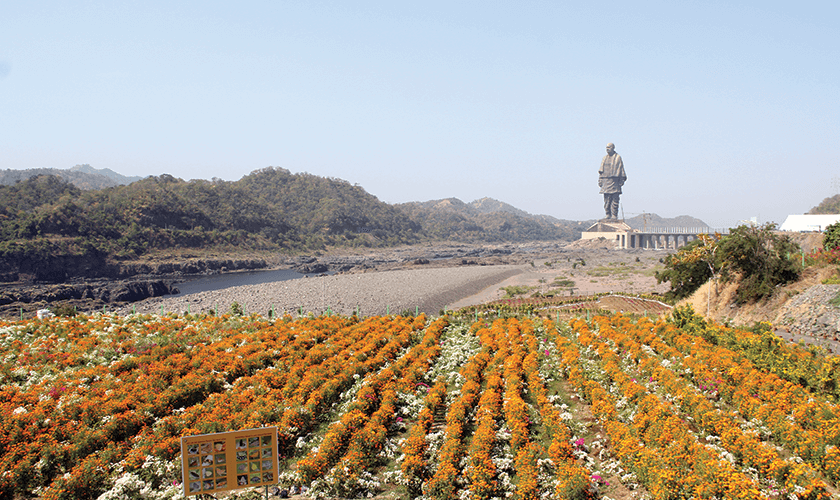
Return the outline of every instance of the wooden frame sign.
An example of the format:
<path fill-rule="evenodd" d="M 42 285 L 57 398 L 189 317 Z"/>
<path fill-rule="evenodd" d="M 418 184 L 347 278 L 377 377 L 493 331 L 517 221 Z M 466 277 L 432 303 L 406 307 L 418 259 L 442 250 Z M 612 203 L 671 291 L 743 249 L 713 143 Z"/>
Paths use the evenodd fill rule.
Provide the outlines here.
<path fill-rule="evenodd" d="M 278 480 L 278 458 L 277 427 L 260 428 L 212 434 L 185 436 L 181 438 L 182 463 L 184 495 L 212 494 L 235 489 L 276 484 Z"/>

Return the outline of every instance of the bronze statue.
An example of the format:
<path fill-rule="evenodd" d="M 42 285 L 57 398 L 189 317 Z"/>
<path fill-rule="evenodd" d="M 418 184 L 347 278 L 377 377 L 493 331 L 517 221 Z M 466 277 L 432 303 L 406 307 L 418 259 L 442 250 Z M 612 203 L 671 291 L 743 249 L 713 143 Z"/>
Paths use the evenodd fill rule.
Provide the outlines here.
<path fill-rule="evenodd" d="M 622 192 L 621 188 L 626 180 L 626 176 L 622 159 L 615 151 L 615 147 L 613 143 L 609 143 L 606 147 L 607 154 L 603 159 L 599 171 L 599 181 L 600 193 L 604 194 L 604 207 L 606 214 L 606 219 L 618 220 L 619 199 Z"/>

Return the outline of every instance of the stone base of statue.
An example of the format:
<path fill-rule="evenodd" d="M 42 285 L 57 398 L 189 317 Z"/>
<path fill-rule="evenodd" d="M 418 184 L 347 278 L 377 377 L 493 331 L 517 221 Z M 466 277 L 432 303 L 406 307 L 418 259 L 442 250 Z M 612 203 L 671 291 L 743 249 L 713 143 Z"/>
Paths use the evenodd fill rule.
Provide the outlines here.
<path fill-rule="evenodd" d="M 621 219 L 602 219 L 597 222 L 581 233 L 581 239 L 583 240 L 604 238 L 603 239 L 616 242 L 616 247 L 622 249 L 627 248 L 628 240 L 628 236 L 635 231 Z"/>
<path fill-rule="evenodd" d="M 633 229 L 622 219 L 603 218 L 584 231 L 586 232 L 624 232 L 633 231 Z"/>

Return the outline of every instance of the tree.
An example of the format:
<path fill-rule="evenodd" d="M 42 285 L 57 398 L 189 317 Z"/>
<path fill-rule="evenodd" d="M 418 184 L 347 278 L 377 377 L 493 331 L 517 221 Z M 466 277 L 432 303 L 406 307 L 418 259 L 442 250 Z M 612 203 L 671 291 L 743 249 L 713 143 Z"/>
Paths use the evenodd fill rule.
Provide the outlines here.
<path fill-rule="evenodd" d="M 712 280 L 714 280 L 714 291 L 717 296 L 717 283 L 718 275 L 726 265 L 725 261 L 720 259 L 718 255 L 721 237 L 720 233 L 715 233 L 714 237 L 708 234 L 699 234 L 697 239 L 698 243 L 678 257 L 688 264 L 705 264 L 709 270 Z M 707 295 L 707 315 L 709 315 L 711 291 Z"/>
<path fill-rule="evenodd" d="M 714 249 L 710 248 L 713 243 L 711 239 L 699 238 L 685 245 L 675 253 L 667 256 L 664 261 L 665 270 L 654 274 L 659 283 L 670 281 L 670 289 L 666 294 L 666 298 L 673 300 L 679 300 L 690 295 L 709 279 L 714 276 L 716 272 L 722 265 L 719 261 L 717 250 L 718 242 L 714 239 Z"/>
<path fill-rule="evenodd" d="M 743 225 L 731 230 L 730 234 L 721 240 L 719 252 L 725 257 L 726 266 L 721 275 L 727 282 L 740 277 L 736 298 L 737 303 L 754 302 L 772 295 L 776 287 L 796 280 L 801 273 L 801 265 L 792 256 L 800 252 L 800 247 L 787 236 L 775 232 L 776 225 L 771 222 L 762 226 L 751 226 Z"/>
<path fill-rule="evenodd" d="M 802 268 L 792 256 L 800 252 L 800 247 L 787 236 L 775 232 L 775 224 L 770 223 L 763 226 L 749 226 L 743 225 L 731 230 L 729 235 L 701 236 L 665 259 L 665 271 L 655 273 L 658 282 L 671 281 L 671 289 L 665 296 L 672 299 L 679 299 L 689 296 L 710 278 L 719 276 L 725 281 L 739 280 L 735 298 L 738 303 L 754 302 L 772 295 L 775 287 L 798 279 Z"/>
<path fill-rule="evenodd" d="M 823 248 L 828 251 L 840 249 L 840 222 L 832 224 L 827 227 L 824 233 L 823 240 Z"/>

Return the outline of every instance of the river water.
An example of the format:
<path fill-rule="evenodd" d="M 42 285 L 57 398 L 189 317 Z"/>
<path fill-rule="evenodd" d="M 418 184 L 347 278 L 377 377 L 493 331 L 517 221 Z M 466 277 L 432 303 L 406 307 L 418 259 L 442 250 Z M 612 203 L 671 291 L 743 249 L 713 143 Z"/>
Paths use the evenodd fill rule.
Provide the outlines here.
<path fill-rule="evenodd" d="M 308 276 L 315 276 L 314 274 L 308 275 L 287 269 L 279 269 L 281 270 L 256 271 L 229 273 L 218 274 L 199 278 L 181 283 L 177 283 L 173 285 L 179 289 L 182 296 L 202 292 L 219 290 L 237 286 L 254 285 L 296 279 Z"/>

